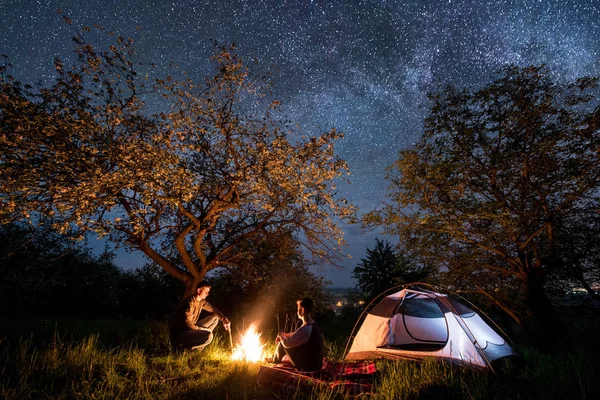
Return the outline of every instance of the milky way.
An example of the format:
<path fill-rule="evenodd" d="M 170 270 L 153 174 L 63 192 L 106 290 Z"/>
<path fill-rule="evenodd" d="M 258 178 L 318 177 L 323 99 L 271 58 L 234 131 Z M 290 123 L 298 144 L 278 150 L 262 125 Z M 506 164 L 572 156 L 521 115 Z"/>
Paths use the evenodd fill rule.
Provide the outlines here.
<path fill-rule="evenodd" d="M 419 1 L 225 1 L 156 1 L 138 0 L 102 1 L 44 1 L 0 0 L 0 53 L 7 56 L 14 67 L 13 74 L 22 81 L 46 80 L 52 78 L 54 56 L 64 56 L 72 47 L 69 40 L 74 32 L 55 11 L 60 8 L 78 26 L 97 24 L 135 40 L 141 59 L 166 65 L 173 60 L 184 69 L 201 77 L 206 71 L 208 57 L 213 52 L 212 39 L 224 44 L 235 42 L 242 55 L 259 60 L 261 67 L 273 74 L 274 96 L 282 101 L 286 115 L 308 133 L 316 133 L 335 127 L 346 135 L 338 146 L 338 154 L 349 162 L 352 184 L 341 186 L 341 191 L 365 213 L 384 200 L 387 185 L 384 168 L 394 161 L 399 150 L 418 140 L 427 110 L 427 92 L 442 84 L 473 87 L 489 82 L 500 67 L 509 63 L 524 65 L 545 63 L 562 80 L 588 74 L 599 75 L 600 68 L 600 0 L 482 1 L 427 0 Z M 345 226 L 353 259 L 346 262 L 345 272 L 325 271 L 325 276 L 339 286 L 351 285 L 350 272 L 374 240 L 376 232 L 362 233 L 358 227 Z M 122 255 L 121 264 L 133 262 Z"/>

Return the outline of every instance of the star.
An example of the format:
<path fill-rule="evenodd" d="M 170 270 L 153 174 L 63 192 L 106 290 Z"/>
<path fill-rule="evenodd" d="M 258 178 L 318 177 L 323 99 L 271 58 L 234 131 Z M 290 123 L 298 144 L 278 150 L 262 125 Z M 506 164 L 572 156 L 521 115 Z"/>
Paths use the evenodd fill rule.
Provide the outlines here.
<path fill-rule="evenodd" d="M 242 55 L 249 59 L 257 59 L 261 68 L 273 75 L 273 94 L 282 102 L 284 114 L 311 135 L 336 127 L 346 135 L 336 149 L 351 169 L 351 184 L 339 183 L 339 191 L 364 212 L 370 211 L 386 198 L 385 168 L 396 160 L 399 150 L 412 145 L 420 137 L 428 107 L 427 92 L 446 84 L 472 88 L 490 82 L 500 67 L 511 63 L 519 65 L 546 64 L 561 79 L 597 74 L 600 62 L 600 4 L 595 0 L 551 0 L 537 1 L 507 0 L 457 0 L 444 2 L 419 0 L 317 0 L 309 1 L 253 0 L 245 1 L 179 0 L 163 1 L 129 0 L 93 2 L 76 0 L 4 0 L 0 13 L 0 53 L 7 56 L 18 79 L 25 82 L 52 80 L 54 57 L 70 57 L 72 27 L 62 22 L 58 9 L 78 26 L 97 24 L 126 37 L 134 38 L 141 59 L 167 67 L 171 59 L 197 79 L 206 73 L 213 40 L 223 44 L 235 42 Z M 353 259 L 346 261 L 346 271 L 328 271 L 325 276 L 339 286 L 354 286 L 349 274 L 380 232 L 363 233 L 358 227 L 344 225 Z"/>

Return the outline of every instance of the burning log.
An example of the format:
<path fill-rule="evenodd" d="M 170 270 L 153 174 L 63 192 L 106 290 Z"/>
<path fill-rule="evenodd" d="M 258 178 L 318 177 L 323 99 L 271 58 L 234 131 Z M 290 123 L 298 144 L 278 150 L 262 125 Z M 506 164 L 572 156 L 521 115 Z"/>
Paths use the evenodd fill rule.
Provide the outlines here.
<path fill-rule="evenodd" d="M 241 335 L 241 340 L 232 350 L 232 354 L 231 356 L 232 360 L 242 360 L 254 362 L 261 361 L 263 358 L 263 348 L 266 346 L 260 341 L 261 334 L 257 332 L 256 322 L 254 323 Z"/>

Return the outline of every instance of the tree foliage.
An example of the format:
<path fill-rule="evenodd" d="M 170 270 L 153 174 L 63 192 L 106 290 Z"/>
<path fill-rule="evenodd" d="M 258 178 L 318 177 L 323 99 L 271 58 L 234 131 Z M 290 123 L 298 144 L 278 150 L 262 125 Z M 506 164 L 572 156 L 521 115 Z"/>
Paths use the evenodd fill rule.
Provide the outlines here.
<path fill-rule="evenodd" d="M 363 299 L 371 300 L 388 289 L 392 287 L 408 283 L 417 282 L 434 279 L 434 273 L 433 269 L 420 266 L 415 263 L 410 261 L 402 252 L 397 250 L 389 241 L 376 239 L 375 245 L 373 249 L 366 248 L 367 254 L 353 270 L 353 277 L 357 282 L 357 286 Z"/>
<path fill-rule="evenodd" d="M 239 57 L 232 46 L 220 48 L 213 58 L 214 72 L 199 84 L 185 76 L 180 81 L 170 76 L 153 80 L 147 77 L 148 66 L 139 65 L 133 42 L 119 36 L 107 50 L 98 50 L 84 39 L 87 29 L 74 38 L 76 59 L 69 68 L 63 60 L 55 60 L 57 76 L 53 85 L 35 87 L 21 84 L 3 71 L 0 87 L 0 223 L 23 218 L 35 222 L 40 215 L 51 217 L 56 228 L 63 232 L 74 229 L 81 235 L 91 231 L 122 245 L 141 251 L 170 274 L 185 283 L 188 295 L 207 272 L 221 266 L 238 266 L 244 255 L 237 250 L 242 242 L 284 229 L 298 233 L 312 255 L 333 260 L 343 244 L 342 232 L 333 221 L 352 215 L 353 208 L 336 195 L 334 181 L 347 173 L 346 163 L 335 155 L 334 142 L 342 136 L 335 129 L 318 136 L 305 137 L 278 118 L 278 102 L 265 101 L 266 89 L 259 78 Z"/>
<path fill-rule="evenodd" d="M 580 213 L 579 218 L 562 222 L 558 234 L 559 238 L 558 243 L 562 263 L 562 267 L 555 270 L 551 275 L 548 284 L 549 288 L 560 293 L 582 287 L 593 300 L 600 301 L 600 293 L 598 289 L 600 285 L 600 253 L 596 250 L 600 248 L 600 214 L 596 206 Z"/>
<path fill-rule="evenodd" d="M 118 284 L 118 308 L 115 315 L 129 317 L 139 319 L 151 318 L 158 319 L 165 319 L 171 316 L 173 311 L 178 304 L 182 289 L 183 284 L 154 263 L 147 263 L 141 267 L 131 270 L 121 270 L 121 275 Z"/>
<path fill-rule="evenodd" d="M 210 295 L 210 300 L 229 315 L 245 318 L 248 323 L 252 322 L 248 318 L 260 321 L 264 328 L 275 328 L 279 317 L 280 329 L 284 329 L 285 319 L 293 319 L 297 313 L 296 300 L 305 297 L 313 299 L 316 313 L 321 314 L 329 312 L 332 299 L 326 289 L 329 282 L 311 272 L 309 268 L 310 264 L 290 232 L 282 232 L 246 242 L 242 251 L 248 255 L 242 267 L 236 270 L 223 268 L 217 271 L 211 279 L 213 289 Z"/>
<path fill-rule="evenodd" d="M 600 190 L 600 114 L 597 79 L 585 77 L 569 83 L 557 82 L 546 67 L 525 67 L 507 67 L 493 83 L 478 90 L 460 90 L 450 87 L 432 95 L 432 108 L 426 121 L 424 135 L 413 148 L 401 151 L 398 159 L 389 169 L 391 203 L 369 216 L 366 222 L 386 227 L 388 233 L 399 235 L 408 248 L 448 272 L 445 277 L 457 288 L 480 292 L 518 321 L 527 313 L 531 313 L 549 329 L 553 319 L 551 307 L 543 287 L 557 271 L 566 271 L 571 256 L 569 240 L 589 244 L 576 252 L 581 255 L 589 251 L 593 236 L 582 238 L 570 234 L 576 228 L 583 235 L 582 225 L 597 219 Z"/>
<path fill-rule="evenodd" d="M 106 252 L 98 256 L 94 255 L 91 249 L 46 226 L 34 228 L 20 224 L 4 224 L 0 229 L 0 315 L 21 315 L 26 314 L 49 317 L 110 318 L 117 316 L 140 319 L 148 317 L 161 318 L 169 315 L 181 292 L 181 284 L 156 266 L 149 265 L 135 270 L 122 270 L 113 263 L 113 255 Z"/>

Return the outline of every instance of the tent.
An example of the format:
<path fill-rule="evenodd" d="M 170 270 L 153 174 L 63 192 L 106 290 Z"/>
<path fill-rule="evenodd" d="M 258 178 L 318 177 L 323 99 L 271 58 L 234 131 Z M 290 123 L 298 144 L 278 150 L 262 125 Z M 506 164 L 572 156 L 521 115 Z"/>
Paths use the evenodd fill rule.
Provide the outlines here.
<path fill-rule="evenodd" d="M 368 312 L 356 334 L 351 336 L 355 338 L 345 359 L 392 358 L 420 359 L 431 357 L 459 364 L 491 369 L 494 361 L 514 354 L 512 349 L 503 338 L 490 327 L 477 313 L 445 294 L 419 288 L 412 288 L 411 284 L 399 291 L 382 297 Z"/>

